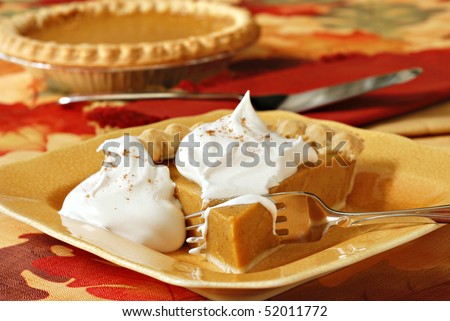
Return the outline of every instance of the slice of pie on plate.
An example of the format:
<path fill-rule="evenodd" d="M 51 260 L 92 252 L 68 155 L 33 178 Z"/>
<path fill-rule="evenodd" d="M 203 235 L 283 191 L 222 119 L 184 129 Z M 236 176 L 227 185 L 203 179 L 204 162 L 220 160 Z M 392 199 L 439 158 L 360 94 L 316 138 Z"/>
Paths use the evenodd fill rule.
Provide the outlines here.
<path fill-rule="evenodd" d="M 358 158 L 364 147 L 363 140 L 357 135 L 348 131 L 336 130 L 312 121 L 283 120 L 268 127 L 253 109 L 247 94 L 233 113 L 211 123 L 201 124 L 191 130 L 180 125 L 161 131 L 151 129 L 142 133 L 139 139 L 150 146 L 154 159 L 175 158 L 169 165 L 172 179 L 176 183 L 175 192 L 186 215 L 207 209 L 203 219 L 195 218 L 188 220 L 188 225 L 196 225 L 205 222 L 191 237 L 191 241 L 200 243 L 198 248 L 190 251 L 196 253 L 204 253 L 207 259 L 227 271 L 238 273 L 245 272 L 270 253 L 281 243 L 275 234 L 274 223 L 276 212 L 256 195 L 292 191 L 307 191 L 317 195 L 335 209 L 342 209 L 353 187 Z M 240 197 L 245 197 L 253 194 L 252 201 L 239 201 Z"/>

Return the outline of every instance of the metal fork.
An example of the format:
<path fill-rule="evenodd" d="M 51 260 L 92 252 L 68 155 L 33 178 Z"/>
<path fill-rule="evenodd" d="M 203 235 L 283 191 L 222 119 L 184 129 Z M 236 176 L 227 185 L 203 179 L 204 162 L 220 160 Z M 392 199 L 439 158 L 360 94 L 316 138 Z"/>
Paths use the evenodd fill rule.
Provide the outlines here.
<path fill-rule="evenodd" d="M 285 192 L 265 195 L 265 196 L 274 202 L 277 208 L 276 233 L 281 237 L 282 243 L 294 243 L 313 242 L 321 240 L 329 231 L 333 227 L 339 226 L 344 228 L 361 225 L 371 221 L 391 218 L 408 217 L 417 217 L 428 218 L 437 223 L 450 223 L 450 205 L 446 205 L 411 209 L 377 212 L 346 212 L 334 210 L 328 206 L 317 196 L 311 193 L 305 192 Z M 186 216 L 187 219 L 202 217 L 203 210 Z M 197 230 L 201 227 L 203 223 L 191 226 L 187 226 L 187 230 Z M 198 241 L 195 237 L 188 240 L 189 243 L 195 243 Z M 412 223 L 421 223 L 415 221 Z"/>

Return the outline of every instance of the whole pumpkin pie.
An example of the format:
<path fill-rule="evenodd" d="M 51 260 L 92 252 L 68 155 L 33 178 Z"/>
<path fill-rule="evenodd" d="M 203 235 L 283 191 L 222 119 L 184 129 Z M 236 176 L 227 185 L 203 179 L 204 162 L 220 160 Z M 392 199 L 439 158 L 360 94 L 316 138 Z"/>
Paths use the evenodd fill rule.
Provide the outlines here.
<path fill-rule="evenodd" d="M 248 12 L 243 9 L 223 4 L 207 2 L 187 1 L 127 0 L 114 0 L 112 1 L 100 1 L 78 2 L 50 7 L 18 15 L 3 21 L 0 28 L 0 52 L 18 58 L 30 61 L 62 66 L 105 67 L 147 66 L 184 62 L 214 55 L 236 51 L 253 43 L 259 35 L 259 29 Z"/>
<path fill-rule="evenodd" d="M 190 252 L 205 254 L 207 259 L 224 270 L 239 273 L 246 272 L 280 245 L 280 239 L 275 232 L 276 215 L 270 215 L 270 208 L 257 198 L 252 201 L 238 202 L 240 197 L 290 191 L 302 191 L 314 193 L 336 210 L 344 207 L 348 196 L 352 190 L 358 158 L 364 147 L 362 139 L 351 132 L 336 130 L 312 121 L 280 120 L 273 128 L 269 128 L 253 110 L 247 94 L 233 113 L 212 123 L 199 125 L 192 130 L 186 127 L 174 125 L 162 132 L 154 129 L 144 132 L 140 137 L 142 141 L 153 144 L 151 149 L 156 160 L 175 158 L 169 165 L 172 179 L 176 183 L 175 192 L 186 215 L 207 209 L 202 218 L 189 219 L 188 225 L 200 224 L 200 228 L 191 235 L 190 241 L 199 245 Z"/>

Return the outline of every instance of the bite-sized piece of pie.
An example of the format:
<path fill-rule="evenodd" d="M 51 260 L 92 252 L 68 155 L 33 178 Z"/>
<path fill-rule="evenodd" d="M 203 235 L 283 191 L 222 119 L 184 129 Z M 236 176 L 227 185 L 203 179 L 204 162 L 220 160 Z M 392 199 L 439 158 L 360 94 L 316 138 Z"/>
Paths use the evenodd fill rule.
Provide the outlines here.
<path fill-rule="evenodd" d="M 206 259 L 227 272 L 242 273 L 249 270 L 273 252 L 280 244 L 280 238 L 275 231 L 275 223 L 277 211 L 274 203 L 265 197 L 257 195 L 244 195 L 207 209 L 203 214 L 203 225 L 199 228 L 201 236 L 188 238 L 187 242 L 199 245 L 189 251 L 194 254 L 204 254 Z"/>
<path fill-rule="evenodd" d="M 36 62 L 61 66 L 100 67 L 126 67 L 147 66 L 178 63 L 237 51 L 255 42 L 259 35 L 259 30 L 250 13 L 244 9 L 224 4 L 196 1 L 122 0 L 98 1 L 76 2 L 44 8 L 17 15 L 9 19 L 3 19 L 0 29 L 0 51 L 10 56 Z"/>

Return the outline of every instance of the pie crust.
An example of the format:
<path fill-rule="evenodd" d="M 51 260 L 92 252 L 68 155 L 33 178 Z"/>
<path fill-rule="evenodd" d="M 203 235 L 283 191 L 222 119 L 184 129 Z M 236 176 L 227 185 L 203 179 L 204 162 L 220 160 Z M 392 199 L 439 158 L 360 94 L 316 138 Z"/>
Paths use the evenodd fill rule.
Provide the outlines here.
<path fill-rule="evenodd" d="M 237 51 L 255 42 L 259 35 L 259 29 L 249 12 L 244 9 L 218 3 L 190 1 L 126 0 L 115 0 L 111 1 L 91 1 L 53 6 L 22 14 L 4 20 L 0 26 L 0 52 L 13 57 L 52 65 L 92 67 L 115 67 L 148 66 L 178 63 Z"/>

